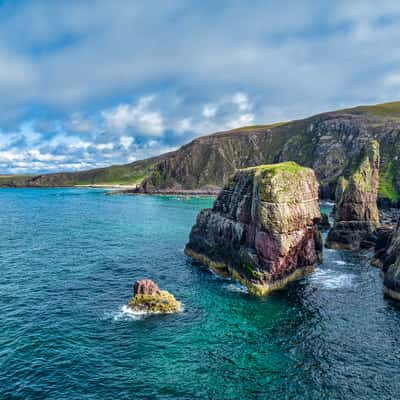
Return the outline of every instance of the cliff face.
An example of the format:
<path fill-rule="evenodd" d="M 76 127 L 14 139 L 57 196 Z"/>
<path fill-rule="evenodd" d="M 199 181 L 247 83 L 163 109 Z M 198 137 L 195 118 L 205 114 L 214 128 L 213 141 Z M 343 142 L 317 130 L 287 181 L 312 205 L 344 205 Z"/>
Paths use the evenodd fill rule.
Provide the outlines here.
<path fill-rule="evenodd" d="M 322 241 L 317 226 L 320 215 L 318 203 L 318 184 L 313 171 L 291 162 L 261 166 L 238 171 L 220 193 L 212 208 L 201 211 L 191 232 L 189 241 L 185 250 L 186 254 L 208 265 L 219 273 L 231 275 L 247 286 L 251 292 L 261 295 L 282 287 L 290 280 L 304 273 L 318 262 L 321 256 Z"/>
<path fill-rule="evenodd" d="M 348 177 L 351 173 L 353 164 L 360 156 L 365 145 L 375 139 L 379 142 L 381 151 L 381 173 L 379 191 L 379 202 L 384 203 L 397 203 L 400 187 L 399 162 L 397 154 L 400 150 L 400 103 L 390 103 L 385 105 L 357 108 L 318 115 L 307 119 L 270 126 L 239 129 L 199 138 L 182 148 L 171 156 L 156 165 L 153 173 L 144 180 L 141 190 L 148 193 L 153 191 L 198 189 L 210 187 L 221 187 L 237 169 L 261 164 L 288 161 L 294 161 L 302 165 L 313 168 L 319 181 L 322 198 L 334 198 L 337 181 L 340 176 Z"/>
<path fill-rule="evenodd" d="M 313 168 L 318 178 L 322 197 L 334 199 L 337 180 L 341 176 L 349 177 L 353 160 L 358 158 L 364 146 L 373 139 L 379 141 L 381 152 L 379 199 L 384 203 L 397 203 L 400 191 L 399 159 L 400 147 L 400 102 L 373 106 L 366 106 L 322 114 L 301 120 L 265 126 L 248 127 L 201 137 L 173 152 L 159 157 L 126 165 L 73 173 L 43 175 L 21 179 L 7 177 L 0 180 L 0 185 L 39 186 L 65 186 L 73 184 L 112 183 L 141 183 L 140 191 L 150 193 L 154 191 L 219 190 L 237 169 L 258 165 L 287 161 L 295 161 L 299 164 Z"/>
<path fill-rule="evenodd" d="M 400 220 L 393 231 L 387 229 L 382 233 L 375 249 L 376 250 L 375 257 L 373 261 L 373 265 L 381 267 L 384 285 L 384 291 L 386 295 L 400 301 Z"/>
<path fill-rule="evenodd" d="M 379 180 L 379 145 L 377 141 L 372 141 L 365 146 L 358 160 L 354 162 L 354 168 L 348 179 L 341 177 L 338 182 L 336 193 L 336 206 L 335 223 L 333 228 L 329 233 L 327 239 L 326 246 L 331 248 L 354 249 L 360 248 L 361 242 L 376 229 L 379 224 L 379 213 L 377 205 L 377 199 Z"/>

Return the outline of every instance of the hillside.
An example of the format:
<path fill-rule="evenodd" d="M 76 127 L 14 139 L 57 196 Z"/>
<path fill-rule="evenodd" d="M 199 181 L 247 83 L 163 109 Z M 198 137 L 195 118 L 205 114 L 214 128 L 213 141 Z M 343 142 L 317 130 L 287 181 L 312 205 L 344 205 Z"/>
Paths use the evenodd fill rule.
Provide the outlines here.
<path fill-rule="evenodd" d="M 270 125 L 239 128 L 198 138 L 174 152 L 130 164 L 74 173 L 63 173 L 24 177 L 0 178 L 0 185 L 15 186 L 67 186 L 80 184 L 135 183 L 140 185 L 139 191 L 148 193 L 192 190 L 205 191 L 220 188 L 228 178 L 236 169 L 261 164 L 293 160 L 302 165 L 312 167 L 321 183 L 321 197 L 333 197 L 337 179 L 340 175 L 348 173 L 351 162 L 359 153 L 364 144 L 374 138 L 380 143 L 381 155 L 380 200 L 398 203 L 400 190 L 399 161 L 398 157 L 400 148 L 400 101 L 372 106 L 363 106 L 316 115 L 305 119 Z"/>

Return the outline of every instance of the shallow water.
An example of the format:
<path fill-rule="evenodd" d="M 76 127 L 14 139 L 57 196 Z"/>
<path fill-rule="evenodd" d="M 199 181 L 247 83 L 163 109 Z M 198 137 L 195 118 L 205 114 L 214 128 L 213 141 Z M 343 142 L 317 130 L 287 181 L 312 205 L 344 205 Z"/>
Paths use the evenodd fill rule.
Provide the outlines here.
<path fill-rule="evenodd" d="M 258 299 L 248 295 L 245 289 L 233 281 L 219 278 L 203 267 L 194 264 L 182 253 L 188 234 L 199 210 L 212 204 L 212 199 L 145 196 L 105 196 L 103 190 L 69 189 L 1 189 L 0 194 L 0 399 L 309 399 L 398 399 L 400 392 L 400 306 L 384 297 L 378 270 L 370 266 L 366 254 L 325 250 L 323 264 L 311 275 L 264 299 Z M 129 315 L 123 308 L 131 297 L 133 281 L 145 277 L 153 279 L 183 302 L 185 310 L 181 314 L 162 316 Z"/>

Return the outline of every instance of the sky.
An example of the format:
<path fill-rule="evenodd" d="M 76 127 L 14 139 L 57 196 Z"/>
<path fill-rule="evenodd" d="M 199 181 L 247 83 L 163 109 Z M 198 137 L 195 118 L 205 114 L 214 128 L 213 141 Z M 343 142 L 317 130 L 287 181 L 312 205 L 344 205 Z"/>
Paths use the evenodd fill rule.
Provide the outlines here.
<path fill-rule="evenodd" d="M 339 0 L 247 1 L 148 0 L 44 1 L 0 0 L 0 174 L 37 173 L 80 170 L 135 161 L 175 149 L 198 136 L 237 127 L 289 120 L 350 106 L 400 100 L 400 1 Z"/>

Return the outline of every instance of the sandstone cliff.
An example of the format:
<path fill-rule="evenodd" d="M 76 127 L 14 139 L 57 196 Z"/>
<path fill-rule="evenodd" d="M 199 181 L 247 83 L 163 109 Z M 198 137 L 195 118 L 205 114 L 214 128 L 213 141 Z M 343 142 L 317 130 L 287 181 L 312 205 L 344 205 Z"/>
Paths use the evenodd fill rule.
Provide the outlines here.
<path fill-rule="evenodd" d="M 314 172 L 310 169 L 302 167 L 292 162 L 278 164 L 266 165 L 241 170 L 237 172 L 220 193 L 212 208 L 201 211 L 193 228 L 185 251 L 187 255 L 208 265 L 219 273 L 231 275 L 248 287 L 251 292 L 260 295 L 282 287 L 290 280 L 295 278 L 310 269 L 320 260 L 322 245 L 321 237 L 317 226 L 320 216 L 318 201 L 318 185 Z"/>
<path fill-rule="evenodd" d="M 342 176 L 339 180 L 336 192 L 336 205 L 335 222 L 334 226 L 330 231 L 327 238 L 326 246 L 330 248 L 345 249 L 359 249 L 362 243 L 369 235 L 373 233 L 379 224 L 379 213 L 377 205 L 377 199 L 379 180 L 379 145 L 377 141 L 372 141 L 365 146 L 359 158 L 354 163 L 353 169 L 348 179 Z"/>

